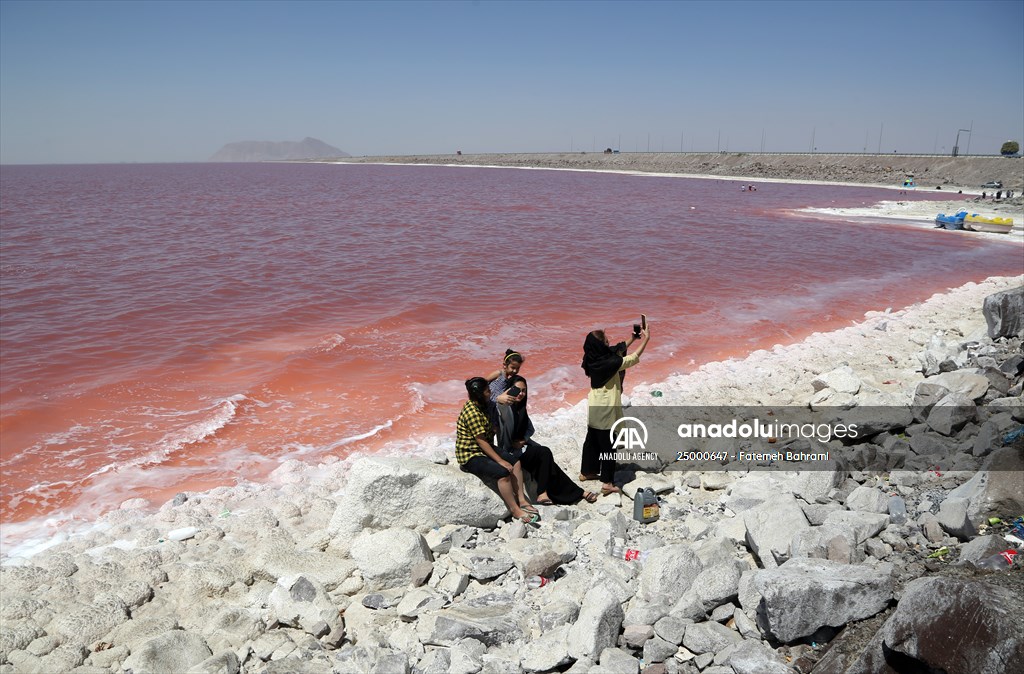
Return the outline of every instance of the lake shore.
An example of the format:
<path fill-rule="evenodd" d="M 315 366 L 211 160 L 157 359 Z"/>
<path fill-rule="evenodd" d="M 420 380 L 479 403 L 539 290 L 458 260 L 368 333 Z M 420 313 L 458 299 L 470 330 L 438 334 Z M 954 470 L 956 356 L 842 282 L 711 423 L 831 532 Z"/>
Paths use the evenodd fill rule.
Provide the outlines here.
<path fill-rule="evenodd" d="M 980 187 L 985 183 L 995 180 L 1001 181 L 1005 190 L 1012 190 L 1019 196 L 1024 188 L 1024 171 L 1019 158 L 888 155 L 807 154 L 709 153 L 620 153 L 566 152 L 562 153 L 507 153 L 347 157 L 339 159 L 317 160 L 345 163 L 431 164 L 453 166 L 485 166 L 649 173 L 693 177 L 729 178 L 739 180 L 852 184 L 900 189 L 905 177 L 914 176 L 918 190 L 957 192 L 994 195 L 994 190 Z"/>
<path fill-rule="evenodd" d="M 172 658 L 181 671 L 272 672 L 302 662 L 303 671 L 359 671 L 381 662 L 427 670 L 461 659 L 531 672 L 577 663 L 573 670 L 642 655 L 649 666 L 675 658 L 677 672 L 690 660 L 737 657 L 740 647 L 769 663 L 811 654 L 796 643 L 803 630 L 780 623 L 764 627 L 787 645 L 773 647 L 754 624 L 753 587 L 769 596 L 782 559 L 771 558 L 772 534 L 743 513 L 745 507 L 823 520 L 799 525 L 819 533 L 830 526 L 870 528 L 837 563 L 829 551 L 827 574 L 866 573 L 882 606 L 906 566 L 926 574 L 925 556 L 942 546 L 959 551 L 962 540 L 942 530 L 921 533 L 934 505 L 967 479 L 968 472 L 936 477 L 908 469 L 905 479 L 834 469 L 820 474 L 827 484 L 816 501 L 805 492 L 818 480 L 785 473 L 672 471 L 619 475 L 630 487 L 651 486 L 662 492 L 663 519 L 645 529 L 631 522 L 632 501 L 616 494 L 573 507 L 543 507 L 539 530 L 508 524 L 498 498 L 452 464 L 452 449 L 443 441 L 424 451 L 425 457 L 353 457 L 310 465 L 292 460 L 281 465 L 267 482 L 182 494 L 162 505 L 130 500 L 86 531 L 58 537 L 3 559 L 5 624 L 0 628 L 0 671 L 154 671 Z M 966 284 L 903 310 L 880 306 L 855 325 L 728 361 L 708 363 L 694 372 L 631 387 L 632 404 L 794 406 L 868 404 L 909 405 L 929 366 L 927 355 L 954 368 L 970 366 L 988 339 L 981 308 L 986 296 L 1024 285 L 1024 275 Z M 586 420 L 585 402 L 536 419 L 537 436 L 574 477 Z M 890 492 L 904 494 L 917 528 L 904 531 L 873 508 Z M 616 539 L 666 554 L 642 570 L 607 555 Z M 681 573 L 698 589 L 697 573 L 735 581 L 717 598 L 683 592 Z M 569 573 L 544 595 L 523 585 L 526 575 L 548 575 L 561 566 Z M 794 496 L 779 506 L 769 496 L 800 491 L 815 515 L 802 514 Z M 845 513 L 842 526 L 823 519 L 833 510 Z M 617 621 L 613 635 L 603 634 L 605 620 Z M 656 600 L 671 593 L 674 609 Z M 956 462 L 963 472 L 976 464 Z M 663 563 L 671 578 L 655 571 Z"/>

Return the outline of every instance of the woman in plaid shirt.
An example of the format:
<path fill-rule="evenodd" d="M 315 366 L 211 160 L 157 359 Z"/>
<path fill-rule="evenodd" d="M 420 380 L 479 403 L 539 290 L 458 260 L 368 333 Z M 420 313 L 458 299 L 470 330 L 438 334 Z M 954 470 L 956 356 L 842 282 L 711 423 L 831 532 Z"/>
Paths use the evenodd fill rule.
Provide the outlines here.
<path fill-rule="evenodd" d="M 539 518 L 538 514 L 525 511 L 520 503 L 526 501 L 520 464 L 518 458 L 493 447 L 494 427 L 488 416 L 491 392 L 487 381 L 481 377 L 475 377 L 465 382 L 468 398 L 458 418 L 456 430 L 456 458 L 462 470 L 476 475 L 485 481 L 496 480 L 499 494 L 513 516 L 527 523 L 535 523 Z"/>

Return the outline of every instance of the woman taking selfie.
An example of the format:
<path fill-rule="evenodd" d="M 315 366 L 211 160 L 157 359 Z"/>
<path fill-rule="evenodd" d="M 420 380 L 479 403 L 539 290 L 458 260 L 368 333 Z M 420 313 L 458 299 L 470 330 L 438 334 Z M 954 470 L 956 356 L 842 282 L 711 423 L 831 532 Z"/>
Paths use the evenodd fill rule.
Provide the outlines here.
<path fill-rule="evenodd" d="M 640 332 L 640 346 L 631 354 L 625 355 L 628 344 L 620 342 L 613 348 L 603 330 L 596 330 L 588 334 L 585 340 L 582 367 L 590 380 L 590 389 L 588 395 L 588 429 L 582 452 L 580 481 L 600 479 L 602 494 L 621 492 L 613 481 L 617 463 L 611 458 L 613 449 L 610 433 L 613 424 L 622 417 L 622 383 L 625 369 L 637 364 L 650 339 L 650 327 L 648 323 Z M 602 455 L 610 458 L 602 460 Z"/>
<path fill-rule="evenodd" d="M 597 499 L 597 494 L 582 489 L 565 474 L 555 461 L 551 449 L 532 440 L 534 428 L 527 411 L 528 390 L 526 380 L 517 374 L 507 378 L 507 386 L 512 387 L 515 394 L 509 404 L 497 405 L 499 423 L 498 436 L 498 447 L 503 451 L 519 457 L 522 468 L 536 481 L 537 503 L 541 505 L 574 504 L 583 499 L 593 504 Z"/>

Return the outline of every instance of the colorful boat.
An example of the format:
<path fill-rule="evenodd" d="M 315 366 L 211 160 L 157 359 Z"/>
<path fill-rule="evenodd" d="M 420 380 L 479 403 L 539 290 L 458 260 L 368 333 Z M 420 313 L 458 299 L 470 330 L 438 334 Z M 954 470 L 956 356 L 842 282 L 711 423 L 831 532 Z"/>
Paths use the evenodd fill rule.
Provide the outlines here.
<path fill-rule="evenodd" d="M 977 214 L 969 214 L 964 219 L 964 227 L 971 230 L 980 232 L 1003 233 L 1009 233 L 1013 227 L 1013 219 L 1002 217 L 991 217 L 981 216 Z"/>
<path fill-rule="evenodd" d="M 952 230 L 960 230 L 964 228 L 964 222 L 967 215 L 967 211 L 961 211 L 953 215 L 946 215 L 942 213 L 938 214 L 935 219 L 936 228 L 942 228 Z"/>

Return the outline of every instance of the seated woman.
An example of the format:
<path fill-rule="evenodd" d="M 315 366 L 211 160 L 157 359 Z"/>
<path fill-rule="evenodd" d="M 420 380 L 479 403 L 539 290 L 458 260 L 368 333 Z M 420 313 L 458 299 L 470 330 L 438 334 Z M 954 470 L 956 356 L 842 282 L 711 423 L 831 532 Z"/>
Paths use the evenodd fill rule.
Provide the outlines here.
<path fill-rule="evenodd" d="M 527 384 L 525 379 L 517 374 L 507 377 L 507 387 L 518 387 L 521 392 L 508 404 L 499 404 L 497 408 L 499 423 L 498 448 L 513 455 L 520 454 L 521 465 L 537 482 L 537 502 L 542 505 L 574 504 L 583 499 L 592 503 L 597 500 L 597 494 L 584 490 L 574 483 L 555 462 L 551 450 L 532 440 L 534 428 L 527 411 Z"/>
<path fill-rule="evenodd" d="M 500 496 L 513 516 L 527 523 L 535 523 L 540 517 L 534 512 L 528 512 L 519 505 L 526 499 L 523 493 L 522 469 L 518 457 L 495 449 L 492 444 L 494 433 L 488 414 L 490 407 L 490 392 L 487 381 L 481 377 L 474 377 L 465 382 L 468 398 L 457 420 L 456 435 L 456 458 L 462 470 L 473 474 L 484 480 L 496 479 Z"/>

